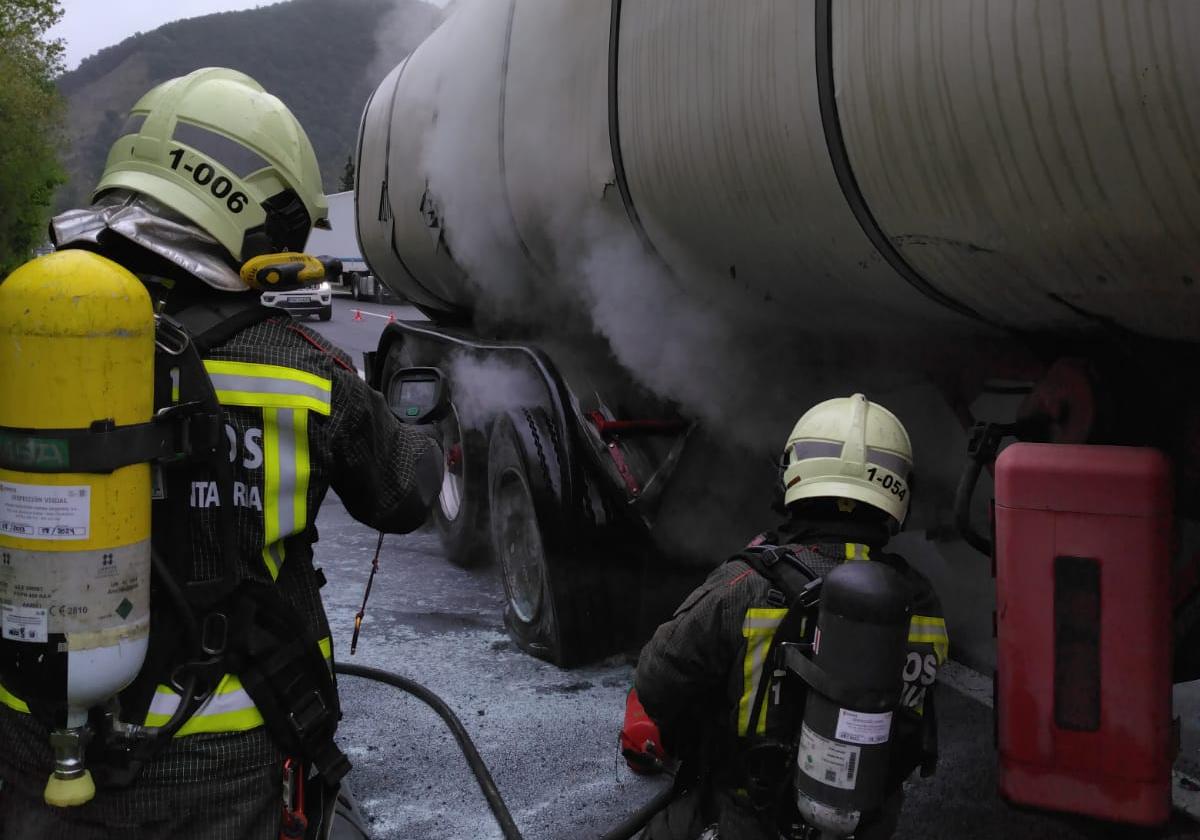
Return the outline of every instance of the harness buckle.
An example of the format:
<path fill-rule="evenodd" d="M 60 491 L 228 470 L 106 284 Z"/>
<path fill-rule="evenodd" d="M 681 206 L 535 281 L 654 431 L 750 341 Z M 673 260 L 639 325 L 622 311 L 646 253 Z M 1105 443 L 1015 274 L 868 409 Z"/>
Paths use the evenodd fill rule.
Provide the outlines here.
<path fill-rule="evenodd" d="M 168 442 L 170 451 L 164 451 L 159 461 L 172 461 L 209 456 L 216 452 L 223 433 L 224 423 L 222 417 L 209 411 L 205 411 L 202 403 L 194 401 L 164 407 L 155 414 L 154 423 L 172 429 L 175 433 Z"/>
<path fill-rule="evenodd" d="M 299 699 L 288 714 L 288 719 L 301 741 L 306 741 L 312 732 L 313 728 L 318 726 L 329 716 L 329 709 L 319 691 L 312 689 Z"/>
<path fill-rule="evenodd" d="M 155 340 L 156 346 L 165 353 L 172 356 L 180 356 L 186 351 L 191 343 L 190 333 L 178 321 L 163 313 L 158 313 L 154 316 L 156 321 Z"/>
<path fill-rule="evenodd" d="M 201 650 L 210 656 L 216 657 L 220 656 L 226 652 L 228 641 L 228 631 L 229 623 L 228 618 L 224 613 L 212 612 L 204 617 L 201 635 Z"/>

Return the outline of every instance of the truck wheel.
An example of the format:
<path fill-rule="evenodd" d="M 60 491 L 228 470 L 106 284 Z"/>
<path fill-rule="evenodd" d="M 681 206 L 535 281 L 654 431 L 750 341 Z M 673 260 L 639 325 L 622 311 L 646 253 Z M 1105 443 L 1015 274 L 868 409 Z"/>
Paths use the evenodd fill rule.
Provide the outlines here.
<path fill-rule="evenodd" d="M 360 280 L 358 273 L 350 273 L 347 280 L 350 290 L 351 296 L 354 301 L 359 301 L 361 297 L 359 284 Z"/>
<path fill-rule="evenodd" d="M 319 313 L 319 320 L 323 322 L 331 321 L 332 315 L 332 303 L 323 307 Z"/>
<path fill-rule="evenodd" d="M 513 417 L 501 416 L 491 431 L 488 455 L 488 475 L 492 552 L 500 562 L 506 597 L 505 625 L 519 646 L 529 653 L 564 667 L 611 652 L 611 582 L 602 579 L 603 565 L 583 555 L 569 541 L 570 527 L 554 487 L 559 468 L 559 454 L 552 442 L 549 421 L 541 410 L 535 409 Z M 529 433 L 518 434 L 514 422 L 526 421 Z"/>
<path fill-rule="evenodd" d="M 441 432 L 443 450 L 446 456 L 443 484 L 433 516 L 439 531 L 446 557 L 453 564 L 467 569 L 487 563 L 491 558 L 487 524 L 488 510 L 486 495 L 487 443 L 483 433 L 476 430 L 462 431 L 457 412 L 452 405 L 449 415 L 437 424 Z"/>
<path fill-rule="evenodd" d="M 452 404 L 450 414 L 437 425 L 446 459 L 442 488 L 431 515 L 441 541 L 446 559 L 452 564 L 464 568 L 480 566 L 490 561 L 490 544 L 488 539 L 487 466 L 487 442 L 483 431 L 468 428 L 464 430 L 460 424 L 457 411 Z M 396 371 L 415 365 L 411 352 L 401 343 L 392 346 L 387 355 L 380 380 L 384 390 Z"/>

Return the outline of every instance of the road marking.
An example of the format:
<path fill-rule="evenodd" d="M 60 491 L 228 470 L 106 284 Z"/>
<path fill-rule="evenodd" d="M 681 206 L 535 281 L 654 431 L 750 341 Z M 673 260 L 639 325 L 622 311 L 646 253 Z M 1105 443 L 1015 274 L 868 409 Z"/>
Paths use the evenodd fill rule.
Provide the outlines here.
<path fill-rule="evenodd" d="M 993 689 L 991 677 L 980 673 L 954 661 L 948 661 L 938 668 L 937 677 L 938 682 L 947 685 L 966 697 L 993 709 Z"/>

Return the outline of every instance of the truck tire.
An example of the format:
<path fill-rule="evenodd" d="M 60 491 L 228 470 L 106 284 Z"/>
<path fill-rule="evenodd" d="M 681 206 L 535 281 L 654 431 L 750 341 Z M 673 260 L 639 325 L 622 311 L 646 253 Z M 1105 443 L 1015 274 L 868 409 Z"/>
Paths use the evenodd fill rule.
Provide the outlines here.
<path fill-rule="evenodd" d="M 433 512 L 433 519 L 438 529 L 447 560 L 458 567 L 471 568 L 484 565 L 491 560 L 491 548 L 488 536 L 488 506 L 486 494 L 487 442 L 483 432 L 470 429 L 463 430 L 459 423 L 457 412 L 452 404 L 450 414 L 438 424 L 442 437 L 442 445 L 447 458 L 442 490 Z"/>
<path fill-rule="evenodd" d="M 538 408 L 499 418 L 491 431 L 488 454 L 488 475 L 492 552 L 500 563 L 506 598 L 505 623 L 511 636 L 521 649 L 564 668 L 611 653 L 615 636 L 613 602 L 615 581 L 605 578 L 606 565 L 581 551 L 572 538 L 571 520 L 555 488 L 561 457 L 545 413 Z M 525 428 L 519 434 L 514 423 L 522 423 Z"/>
<path fill-rule="evenodd" d="M 361 298 L 360 287 L 360 278 L 358 274 L 352 272 L 346 275 L 346 282 L 350 289 L 351 298 L 355 301 L 359 301 Z"/>
<path fill-rule="evenodd" d="M 472 568 L 486 564 L 491 558 L 491 546 L 488 538 L 487 467 L 487 444 L 485 432 L 461 427 L 457 411 L 452 404 L 450 414 L 437 424 L 446 461 L 442 489 L 432 511 L 431 519 L 440 538 L 446 560 L 457 567 Z M 401 343 L 392 345 L 385 360 L 380 382 L 385 391 L 395 371 L 415 365 L 411 352 Z"/>

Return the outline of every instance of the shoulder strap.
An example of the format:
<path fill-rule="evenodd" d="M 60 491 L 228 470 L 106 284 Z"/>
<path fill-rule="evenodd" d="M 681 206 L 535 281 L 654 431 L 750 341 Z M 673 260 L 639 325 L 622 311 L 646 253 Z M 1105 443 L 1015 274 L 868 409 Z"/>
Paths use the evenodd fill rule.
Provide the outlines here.
<path fill-rule="evenodd" d="M 735 558 L 743 561 L 772 584 L 772 591 L 767 594 L 769 599 L 773 593 L 778 593 L 788 610 L 772 638 L 752 704 L 748 732 L 754 732 L 763 706 L 763 702 L 772 682 L 779 645 L 785 642 L 799 642 L 804 634 L 805 622 L 817 600 L 820 578 L 807 567 L 787 547 L 761 545 L 746 549 Z"/>
<path fill-rule="evenodd" d="M 262 305 L 257 296 L 238 295 L 226 300 L 210 300 L 191 305 L 172 316 L 186 328 L 201 355 L 225 342 L 244 329 L 279 315 L 279 311 Z"/>
<path fill-rule="evenodd" d="M 746 548 L 732 559 L 744 562 L 760 575 L 769 581 L 782 598 L 780 605 L 790 605 L 817 576 L 788 548 L 774 545 L 760 545 Z"/>

